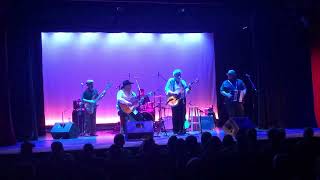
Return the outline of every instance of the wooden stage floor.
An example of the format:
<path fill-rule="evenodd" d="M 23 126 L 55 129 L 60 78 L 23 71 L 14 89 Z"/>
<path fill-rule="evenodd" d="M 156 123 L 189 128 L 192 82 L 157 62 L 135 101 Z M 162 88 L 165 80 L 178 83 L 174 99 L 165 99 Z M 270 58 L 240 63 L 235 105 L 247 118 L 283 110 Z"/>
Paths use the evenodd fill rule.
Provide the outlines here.
<path fill-rule="evenodd" d="M 34 152 L 49 152 L 50 150 L 51 143 L 55 141 L 60 141 L 63 143 L 65 150 L 69 151 L 74 150 L 78 150 L 82 149 L 83 145 L 87 143 L 90 143 L 94 145 L 95 149 L 104 149 L 110 147 L 113 143 L 113 138 L 116 134 L 111 131 L 98 131 L 97 134 L 99 136 L 89 137 L 80 137 L 72 139 L 66 139 L 54 140 L 48 132 L 46 136 L 41 137 L 37 140 L 31 142 L 35 144 Z M 15 145 L 11 146 L 0 147 L 0 154 L 14 154 L 19 153 L 20 142 Z M 172 134 L 172 132 L 168 132 L 167 137 L 163 132 L 158 136 L 156 132 L 154 138 L 157 144 L 161 145 L 165 145 L 167 143 L 168 139 Z M 303 133 L 303 129 L 286 129 L 287 138 L 293 138 L 302 137 Z M 138 147 L 143 142 L 140 140 L 131 140 L 126 142 L 125 147 Z M 220 129 L 216 129 L 209 132 L 213 135 L 218 136 L 221 140 L 224 136 L 224 131 Z M 260 140 L 267 139 L 267 130 L 258 130 L 258 139 Z M 200 136 L 201 136 L 200 132 L 188 132 L 187 134 L 182 136 L 177 137 L 185 138 L 189 135 L 195 135 L 200 143 Z M 316 128 L 318 129 L 314 129 L 315 133 L 315 136 L 320 137 L 320 129 Z"/>

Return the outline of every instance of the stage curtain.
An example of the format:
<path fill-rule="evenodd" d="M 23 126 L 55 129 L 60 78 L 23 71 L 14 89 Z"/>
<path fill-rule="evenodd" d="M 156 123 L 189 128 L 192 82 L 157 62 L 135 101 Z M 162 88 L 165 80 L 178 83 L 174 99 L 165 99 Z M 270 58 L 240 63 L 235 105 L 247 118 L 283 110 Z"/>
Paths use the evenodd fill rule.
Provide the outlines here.
<path fill-rule="evenodd" d="M 253 46 L 254 58 L 257 65 L 258 88 L 259 92 L 258 100 L 259 104 L 258 112 L 259 116 L 259 127 L 266 128 L 274 127 L 293 128 L 299 128 L 309 126 L 316 127 L 312 99 L 312 89 L 310 53 L 310 43 L 308 40 L 308 30 L 298 21 L 298 17 L 292 16 L 288 10 L 280 7 L 266 10 L 264 6 L 257 10 L 254 19 L 254 42 Z"/>
<path fill-rule="evenodd" d="M 21 140 L 28 139 L 37 139 L 39 135 L 44 135 L 45 133 L 44 115 L 43 104 L 42 76 L 41 49 L 41 33 L 36 31 L 29 31 L 28 29 L 16 30 L 20 28 L 15 28 L 8 33 L 8 49 L 9 69 L 10 91 L 11 113 L 17 139 Z"/>
<path fill-rule="evenodd" d="M 8 50 L 7 43 L 7 33 L 5 30 L 1 30 L 3 31 L 0 31 L 0 60 L 1 58 L 0 65 L 0 78 L 1 84 L 0 97 L 1 101 L 0 106 L 1 111 L 0 112 L 0 146 L 4 146 L 16 144 L 16 140 L 14 132 L 12 119 L 11 116 L 11 111 L 9 95 L 10 95 L 9 85 L 8 74 L 8 59 L 7 48 Z"/>
<path fill-rule="evenodd" d="M 299 22 L 297 17 L 293 16 L 283 8 L 275 6 L 271 8 L 271 4 L 266 3 L 259 5 L 254 5 L 256 9 L 250 13 L 247 31 L 240 28 L 229 31 L 224 30 L 217 31 L 215 44 L 216 50 L 216 59 L 217 87 L 220 87 L 222 81 L 226 78 L 225 74 L 228 69 L 233 69 L 237 70 L 239 77 L 244 80 L 248 88 L 251 92 L 246 97 L 251 99 L 255 103 L 255 109 L 251 116 L 252 118 L 257 113 L 257 118 L 253 119 L 257 126 L 264 129 L 273 127 L 292 128 L 299 128 L 309 126 L 314 127 L 316 126 L 314 114 L 312 88 L 312 79 L 310 55 L 310 43 L 308 40 L 308 32 L 304 26 Z M 244 75 L 246 73 L 250 74 L 254 83 L 255 83 L 258 91 L 256 95 L 252 94 L 251 87 Z M 222 118 L 223 107 L 221 102 L 221 98 L 218 99 L 220 117 Z"/>
<path fill-rule="evenodd" d="M 313 86 L 314 104 L 315 115 L 316 117 L 318 127 L 320 127 L 320 46 L 316 47 L 315 46 L 312 50 L 312 74 Z"/>

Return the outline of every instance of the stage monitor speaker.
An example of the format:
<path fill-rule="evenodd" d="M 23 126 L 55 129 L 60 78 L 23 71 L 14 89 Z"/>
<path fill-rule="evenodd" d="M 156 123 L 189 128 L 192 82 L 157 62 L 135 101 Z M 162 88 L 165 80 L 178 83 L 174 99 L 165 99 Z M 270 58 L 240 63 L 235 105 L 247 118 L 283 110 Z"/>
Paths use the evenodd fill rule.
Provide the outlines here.
<path fill-rule="evenodd" d="M 202 116 L 201 119 L 201 124 L 202 130 L 211 130 L 215 127 L 214 124 L 215 117 L 213 116 Z"/>
<path fill-rule="evenodd" d="M 153 126 L 153 121 L 129 121 L 128 120 L 127 125 L 126 139 L 130 140 L 135 139 L 141 139 L 152 138 L 153 136 L 154 131 Z"/>
<path fill-rule="evenodd" d="M 194 126 L 192 127 L 191 128 L 196 131 L 200 131 L 201 130 L 200 128 L 202 128 L 202 130 L 212 130 L 215 126 L 215 117 L 213 116 L 201 116 L 201 127 L 200 126 L 199 122 L 200 120 L 200 116 L 194 116 L 193 119 L 189 120 L 190 122 L 191 120 L 191 126 Z"/>
<path fill-rule="evenodd" d="M 51 132 L 52 137 L 55 139 L 66 139 L 75 138 L 79 136 L 79 130 L 77 126 L 72 122 L 69 122 L 65 123 L 55 123 L 50 132 Z"/>
<path fill-rule="evenodd" d="M 236 135 L 240 129 L 248 129 L 255 128 L 255 126 L 251 120 L 247 117 L 234 117 L 226 121 L 226 122 L 223 126 L 224 132 L 233 136 L 237 136 Z"/>

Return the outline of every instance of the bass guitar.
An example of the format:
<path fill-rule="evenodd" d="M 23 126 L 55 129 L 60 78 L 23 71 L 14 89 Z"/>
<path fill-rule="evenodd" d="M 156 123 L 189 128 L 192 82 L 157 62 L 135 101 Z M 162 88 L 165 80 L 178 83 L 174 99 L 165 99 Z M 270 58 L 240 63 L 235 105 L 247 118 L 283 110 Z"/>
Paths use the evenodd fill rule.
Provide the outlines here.
<path fill-rule="evenodd" d="M 182 91 L 173 93 L 174 94 L 168 94 L 167 98 L 167 102 L 166 102 L 169 106 L 174 107 L 178 105 L 180 100 L 184 98 L 186 94 L 185 95 L 185 91 L 183 88 Z M 187 87 L 188 88 L 190 89 L 192 85 L 199 82 L 199 80 L 197 77 L 196 79 L 188 84 Z"/>
<path fill-rule="evenodd" d="M 129 114 L 138 110 L 136 109 L 144 102 L 145 98 L 149 97 L 154 95 L 154 92 L 149 92 L 148 94 L 144 96 L 139 99 L 135 99 L 131 102 L 132 104 L 133 105 L 129 105 L 120 103 L 119 106 L 121 110 L 127 114 Z"/>
<path fill-rule="evenodd" d="M 84 107 L 87 113 L 88 112 L 89 114 L 93 114 L 94 113 L 96 108 L 98 105 L 97 103 L 103 98 L 106 93 L 107 90 L 111 88 L 112 84 L 111 83 L 107 83 L 107 84 L 104 89 L 98 96 L 98 97 L 93 100 L 91 101 L 93 102 L 86 102 L 84 103 Z"/>

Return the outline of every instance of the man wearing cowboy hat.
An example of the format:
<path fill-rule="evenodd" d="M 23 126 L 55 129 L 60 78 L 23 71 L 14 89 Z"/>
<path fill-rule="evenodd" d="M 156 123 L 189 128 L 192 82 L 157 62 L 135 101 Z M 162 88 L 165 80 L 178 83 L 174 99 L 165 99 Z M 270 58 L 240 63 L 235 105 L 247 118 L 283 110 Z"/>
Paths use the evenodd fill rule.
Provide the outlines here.
<path fill-rule="evenodd" d="M 228 79 L 223 82 L 220 88 L 220 92 L 221 94 L 224 98 L 224 103 L 226 107 L 226 109 L 228 113 L 229 118 L 233 117 L 244 116 L 244 108 L 242 102 L 243 104 L 243 99 L 246 93 L 246 87 L 243 81 L 242 80 L 237 78 L 237 75 L 235 70 L 229 70 L 226 75 L 227 75 Z"/>
<path fill-rule="evenodd" d="M 96 109 L 94 109 L 94 113 L 88 113 L 86 110 L 85 115 L 85 130 L 84 135 L 96 136 Z M 94 81 L 92 80 L 87 80 L 86 83 L 87 88 L 86 89 L 83 93 L 82 97 L 82 101 L 86 103 L 95 103 L 94 100 L 95 99 L 97 98 L 99 94 L 97 90 L 93 88 L 95 87 L 93 85 Z"/>
<path fill-rule="evenodd" d="M 135 84 L 126 79 L 125 81 L 123 81 L 121 88 L 117 93 L 117 102 L 116 107 L 118 111 L 118 115 L 120 116 L 120 125 L 121 125 L 120 129 L 120 133 L 126 133 L 126 120 L 129 115 L 122 111 L 119 105 L 120 104 L 124 104 L 130 106 L 132 106 L 134 101 L 138 98 L 137 97 L 136 93 L 132 91 L 132 84 Z M 130 116 L 137 120 L 141 120 L 141 114 L 132 112 L 134 113 L 130 113 Z"/>

